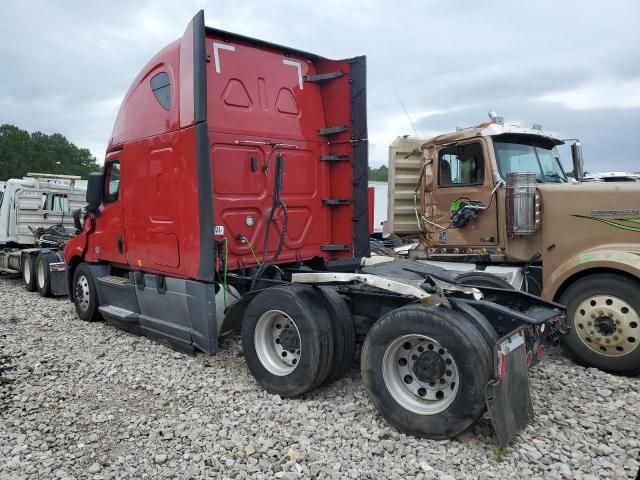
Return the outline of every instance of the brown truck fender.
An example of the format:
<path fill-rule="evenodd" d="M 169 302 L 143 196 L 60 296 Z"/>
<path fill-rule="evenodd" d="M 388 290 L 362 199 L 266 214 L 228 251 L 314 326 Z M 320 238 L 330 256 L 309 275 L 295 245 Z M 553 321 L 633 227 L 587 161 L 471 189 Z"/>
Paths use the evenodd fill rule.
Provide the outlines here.
<path fill-rule="evenodd" d="M 590 271 L 600 271 L 619 272 L 640 279 L 640 248 L 636 245 L 611 245 L 587 250 L 577 253 L 561 264 L 552 272 L 548 275 L 544 274 L 544 285 L 542 293 L 542 297 L 549 299 L 557 299 L 574 278 L 585 276 Z"/>

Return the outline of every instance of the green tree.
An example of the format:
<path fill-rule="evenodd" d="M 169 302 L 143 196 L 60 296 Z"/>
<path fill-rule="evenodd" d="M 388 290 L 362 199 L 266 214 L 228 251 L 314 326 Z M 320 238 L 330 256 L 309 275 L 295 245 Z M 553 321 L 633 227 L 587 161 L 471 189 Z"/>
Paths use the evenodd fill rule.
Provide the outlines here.
<path fill-rule="evenodd" d="M 368 179 L 372 181 L 384 181 L 384 182 L 388 181 L 388 169 L 386 165 L 383 165 L 376 169 L 369 168 L 368 175 Z"/>
<path fill-rule="evenodd" d="M 98 171 L 100 167 L 88 149 L 78 147 L 72 143 L 64 136 L 58 133 L 48 135 L 41 132 L 30 133 L 12 125 L 6 124 L 0 126 L 0 180 L 6 180 L 10 178 L 20 178 L 30 172 L 47 173 L 66 175 L 78 175 L 84 178 L 91 172 Z"/>

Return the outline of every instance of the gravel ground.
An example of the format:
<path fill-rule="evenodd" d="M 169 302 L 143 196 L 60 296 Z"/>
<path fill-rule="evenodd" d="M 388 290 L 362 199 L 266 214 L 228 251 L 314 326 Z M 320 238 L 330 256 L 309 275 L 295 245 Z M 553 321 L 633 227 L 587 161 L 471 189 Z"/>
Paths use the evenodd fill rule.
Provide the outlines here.
<path fill-rule="evenodd" d="M 453 441 L 430 441 L 401 435 L 379 418 L 361 386 L 359 373 L 355 366 L 345 378 L 302 399 L 284 400 L 260 390 L 246 368 L 237 337 L 225 341 L 222 352 L 213 357 L 183 355 L 147 339 L 134 336 L 103 323 L 89 324 L 77 319 L 72 305 L 65 299 L 46 299 L 23 290 L 18 279 L 3 276 L 0 280 L 0 478 L 241 478 L 420 478 L 424 479 L 493 478 L 635 478 L 639 468 L 640 424 L 640 378 L 621 378 L 574 365 L 552 347 L 546 362 L 532 371 L 532 389 L 537 417 L 506 451 L 497 450 L 487 419 Z"/>

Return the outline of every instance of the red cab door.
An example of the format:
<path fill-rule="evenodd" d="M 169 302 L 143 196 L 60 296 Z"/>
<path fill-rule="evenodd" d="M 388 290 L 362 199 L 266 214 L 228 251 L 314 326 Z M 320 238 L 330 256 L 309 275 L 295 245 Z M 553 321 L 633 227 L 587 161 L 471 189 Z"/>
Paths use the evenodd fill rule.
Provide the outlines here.
<path fill-rule="evenodd" d="M 90 251 L 96 259 L 116 264 L 126 265 L 126 249 L 124 233 L 123 212 L 121 194 L 122 190 L 121 181 L 122 176 L 120 159 L 107 157 L 104 169 L 104 190 L 103 203 L 100 214 L 96 221 L 96 227 L 94 232 L 90 237 Z"/>

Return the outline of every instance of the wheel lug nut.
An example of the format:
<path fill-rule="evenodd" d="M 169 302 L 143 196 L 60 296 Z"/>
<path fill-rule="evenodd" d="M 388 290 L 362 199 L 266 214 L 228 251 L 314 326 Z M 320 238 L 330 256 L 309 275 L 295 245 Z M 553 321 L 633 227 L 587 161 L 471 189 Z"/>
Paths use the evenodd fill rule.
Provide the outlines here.
<path fill-rule="evenodd" d="M 619 332 L 617 333 L 623 333 L 623 331 L 620 327 L 617 331 Z"/>
<path fill-rule="evenodd" d="M 591 313 L 591 318 L 594 319 L 598 316 L 594 313 Z"/>
<path fill-rule="evenodd" d="M 606 340 L 605 338 L 605 341 L 608 345 L 610 343 L 610 339 L 608 337 Z"/>
<path fill-rule="evenodd" d="M 593 324 L 593 322 L 589 320 L 587 323 L 588 326 L 592 326 Z"/>
<path fill-rule="evenodd" d="M 621 323 L 621 320 L 617 319 L 616 321 L 615 319 L 615 323 L 618 325 L 622 324 Z"/>
<path fill-rule="evenodd" d="M 619 341 L 619 336 L 618 335 L 614 335 L 613 339 L 617 341 L 618 339 Z"/>

